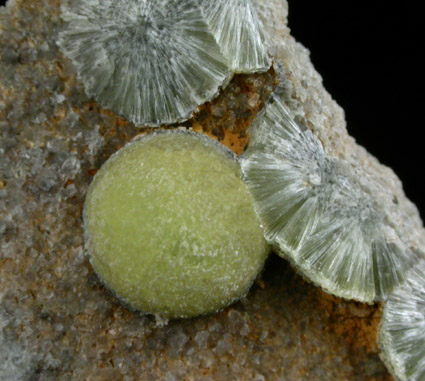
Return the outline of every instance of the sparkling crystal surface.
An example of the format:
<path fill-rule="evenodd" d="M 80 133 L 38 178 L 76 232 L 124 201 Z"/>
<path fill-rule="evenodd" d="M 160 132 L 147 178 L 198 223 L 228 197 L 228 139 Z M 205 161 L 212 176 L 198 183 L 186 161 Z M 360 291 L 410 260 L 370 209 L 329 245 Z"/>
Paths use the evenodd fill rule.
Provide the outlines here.
<path fill-rule="evenodd" d="M 244 295 L 261 270 L 268 252 L 268 246 L 265 240 L 249 194 L 242 180 L 239 167 L 231 152 L 218 143 L 200 134 L 169 131 L 142 138 L 124 147 L 104 164 L 96 176 L 88 193 L 85 205 L 85 229 L 87 236 L 87 244 L 94 269 L 112 290 L 136 309 L 165 317 L 189 317 L 217 311 Z"/>
<path fill-rule="evenodd" d="M 154 126 L 187 120 L 199 106 L 212 98 L 218 93 L 219 87 L 227 81 L 230 75 L 227 62 L 205 22 L 199 7 L 194 0 L 70 0 L 63 8 L 63 18 L 66 22 L 66 26 L 61 34 L 58 42 L 63 51 L 73 62 L 88 94 L 104 106 L 125 117 L 136 124 Z"/>
<path fill-rule="evenodd" d="M 320 141 L 311 131 L 296 124 L 282 100 L 282 94 L 276 94 L 262 115 L 258 116 L 252 127 L 252 140 L 241 161 L 246 182 L 254 198 L 257 210 L 265 227 L 266 238 L 272 244 L 301 271 L 303 275 L 329 292 L 340 297 L 367 302 L 386 299 L 391 290 L 405 278 L 405 272 L 417 261 L 417 256 L 400 238 L 388 220 L 382 208 L 373 196 L 373 192 L 367 179 L 362 179 L 348 163 L 326 154 Z"/>
<path fill-rule="evenodd" d="M 205 17 L 224 55 L 228 60 L 231 68 L 234 72 L 243 73 L 248 73 L 261 71 L 265 71 L 270 67 L 271 61 L 267 52 L 267 46 L 265 36 L 261 22 L 258 17 L 256 10 L 251 0 L 199 0 Z"/>
<path fill-rule="evenodd" d="M 383 318 L 380 331 L 380 338 L 381 346 L 384 352 L 384 359 L 397 378 L 404 381 L 421 381 L 425 380 L 425 261 L 423 258 L 409 273 L 405 282 L 392 293 L 384 308 Z"/>

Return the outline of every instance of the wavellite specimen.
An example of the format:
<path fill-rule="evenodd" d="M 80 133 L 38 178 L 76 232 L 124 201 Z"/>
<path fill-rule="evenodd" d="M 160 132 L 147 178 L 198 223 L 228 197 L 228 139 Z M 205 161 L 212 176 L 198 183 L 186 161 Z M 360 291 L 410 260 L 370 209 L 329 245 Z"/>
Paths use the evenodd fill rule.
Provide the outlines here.
<path fill-rule="evenodd" d="M 73 62 L 88 95 L 136 124 L 155 126 L 172 123 L 188 119 L 197 107 L 215 96 L 220 86 L 224 84 L 230 75 L 227 62 L 204 20 L 199 8 L 193 0 L 71 0 L 63 8 L 62 18 L 68 23 L 60 35 L 58 43 L 64 52 Z"/>
<path fill-rule="evenodd" d="M 380 341 L 384 354 L 384 360 L 388 364 L 394 375 L 399 379 L 405 381 L 421 381 L 425 380 L 425 261 L 423 258 L 409 273 L 405 282 L 394 291 L 385 305 L 380 331 Z"/>
<path fill-rule="evenodd" d="M 369 179 L 360 177 L 349 163 L 329 155 L 325 151 L 321 142 L 310 130 L 295 123 L 283 101 L 284 96 L 278 92 L 260 116 L 253 122 L 251 142 L 241 161 L 246 183 L 255 201 L 256 208 L 264 225 L 267 240 L 276 247 L 279 253 L 290 260 L 303 275 L 329 292 L 337 296 L 367 302 L 386 299 L 393 288 L 404 280 L 406 272 L 417 260 L 417 255 L 399 235 L 396 226 L 390 221 L 380 200 L 374 196 Z"/>
<path fill-rule="evenodd" d="M 51 379 L 158 379 L 276 380 L 324 379 L 323 374 L 334 380 L 384 379 L 388 376 L 373 347 L 371 352 L 363 346 L 365 338 L 372 346 L 379 313 L 375 305 L 370 306 L 328 297 L 295 274 L 285 262 L 273 256 L 260 282 L 244 301 L 228 307 L 222 312 L 188 320 L 175 320 L 165 327 L 157 327 L 155 320 L 132 311 L 103 289 L 85 255 L 81 221 L 82 206 L 94 173 L 107 158 L 140 132 L 136 127 L 88 100 L 71 64 L 56 46 L 57 32 L 62 25 L 60 3 L 55 0 L 15 0 L 0 8 L 0 105 L 1 134 L 0 197 L 0 373 L 6 380 Z M 320 75 L 314 70 L 305 48 L 295 41 L 286 25 L 287 5 L 285 0 L 256 0 L 263 4 L 262 18 L 274 45 L 273 66 L 277 75 L 285 74 L 292 102 L 284 101 L 292 114 L 318 136 L 327 154 L 349 161 L 358 173 L 379 178 L 382 185 L 374 187 L 374 193 L 386 199 L 386 211 L 392 213 L 390 219 L 404 237 L 423 230 L 416 208 L 406 199 L 399 180 L 388 167 L 383 166 L 347 134 L 342 110 L 323 88 Z M 254 116 L 264 100 L 264 92 L 270 93 L 271 72 L 238 77 L 197 120 L 199 130 L 210 131 L 219 114 L 222 131 L 239 133 L 252 119 L 243 119 L 246 114 Z M 403 227 L 403 219 L 397 219 L 399 209 L 411 216 L 410 222 Z M 249 101 L 260 95 L 261 102 L 254 107 Z M 196 128 L 191 119 L 187 124 Z"/>
<path fill-rule="evenodd" d="M 242 180 L 239 167 L 230 151 L 205 136 L 179 132 L 168 132 L 146 137 L 127 145 L 105 163 L 93 181 L 86 199 L 84 220 L 88 247 L 94 269 L 110 289 L 136 309 L 165 317 L 190 317 L 219 310 L 245 294 L 262 267 L 267 254 L 267 245 L 250 197 Z"/>
<path fill-rule="evenodd" d="M 212 31 L 225 57 L 228 59 L 230 68 L 235 72 L 242 73 L 259 72 L 267 70 L 270 66 L 271 62 L 267 52 L 267 46 L 262 24 L 257 15 L 256 10 L 251 0 L 199 0 L 206 20 Z"/>

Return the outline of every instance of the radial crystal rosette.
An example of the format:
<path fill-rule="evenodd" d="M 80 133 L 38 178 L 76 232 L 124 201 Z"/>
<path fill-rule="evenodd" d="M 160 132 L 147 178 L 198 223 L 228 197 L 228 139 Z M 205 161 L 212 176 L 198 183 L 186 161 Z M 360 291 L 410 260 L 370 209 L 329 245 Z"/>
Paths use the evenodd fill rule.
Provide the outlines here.
<path fill-rule="evenodd" d="M 405 381 L 425 381 L 425 260 L 421 260 L 408 274 L 406 281 L 392 293 L 385 305 L 380 332 L 380 340 L 381 346 L 384 352 L 384 360 L 389 366 L 395 376 L 399 379 Z"/>
<path fill-rule="evenodd" d="M 241 163 L 247 185 L 254 199 L 257 211 L 265 228 L 266 239 L 276 248 L 278 253 L 291 261 L 304 276 L 336 296 L 367 302 L 385 299 L 391 290 L 404 279 L 406 271 L 416 262 L 417 257 L 401 239 L 372 194 L 367 182 L 347 162 L 331 157 L 325 153 L 322 144 L 312 132 L 297 125 L 291 117 L 282 100 L 277 94 L 253 123 L 251 143 L 241 159 Z"/>
<path fill-rule="evenodd" d="M 106 107 L 123 116 L 136 124 L 154 126 L 173 123 L 189 119 L 198 106 L 213 98 L 230 75 L 227 62 L 204 20 L 199 7 L 194 0 L 69 0 L 61 15 L 66 22 L 66 28 L 61 32 L 58 43 L 66 55 L 73 61 L 87 94 Z"/>
<path fill-rule="evenodd" d="M 228 59 L 232 71 L 239 73 L 248 73 L 266 71 L 272 64 L 267 52 L 267 46 L 261 22 L 258 17 L 256 10 L 251 0 L 199 0 L 205 17 L 225 57 Z"/>

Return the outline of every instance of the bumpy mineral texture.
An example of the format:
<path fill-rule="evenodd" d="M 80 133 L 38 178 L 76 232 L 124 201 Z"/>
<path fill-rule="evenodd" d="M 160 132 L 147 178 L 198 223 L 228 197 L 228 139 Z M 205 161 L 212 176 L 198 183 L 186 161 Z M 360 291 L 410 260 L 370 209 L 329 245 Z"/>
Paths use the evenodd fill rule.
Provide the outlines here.
<path fill-rule="evenodd" d="M 59 51 L 55 43 L 61 25 L 59 0 L 10 0 L 5 8 L 0 8 L 0 299 L 0 380 L 92 379 L 142 380 L 279 380 L 382 380 L 390 377 L 378 357 L 375 341 L 380 315 L 379 307 L 339 300 L 304 282 L 283 259 L 272 256 L 263 273 L 245 299 L 214 315 L 165 323 L 129 310 L 105 289 L 93 272 L 83 248 L 82 209 L 85 196 L 92 177 L 109 156 L 139 133 L 144 132 L 87 98 L 71 64 Z M 283 74 L 287 79 L 287 100 L 295 116 L 314 131 L 331 154 L 345 158 L 378 178 L 411 218 L 411 238 L 420 241 L 421 224 L 416 210 L 405 197 L 399 181 L 390 170 L 381 166 L 347 135 L 342 111 L 325 91 L 309 60 L 307 51 L 293 40 L 285 24 L 287 9 L 286 2 L 274 0 L 257 0 L 260 14 L 267 23 L 267 32 L 272 41 L 270 50 L 275 59 L 273 68 L 264 74 L 237 75 L 217 99 L 201 107 L 195 117 L 180 127 L 204 132 L 222 142 L 238 153 L 243 151 L 248 141 L 247 129 Z"/>

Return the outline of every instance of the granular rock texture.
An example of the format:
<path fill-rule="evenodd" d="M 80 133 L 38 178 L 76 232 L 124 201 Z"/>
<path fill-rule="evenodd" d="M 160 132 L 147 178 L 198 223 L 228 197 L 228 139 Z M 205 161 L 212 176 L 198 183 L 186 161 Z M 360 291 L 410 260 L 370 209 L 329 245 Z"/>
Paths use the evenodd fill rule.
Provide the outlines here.
<path fill-rule="evenodd" d="M 217 314 L 190 320 L 173 321 L 167 324 L 130 311 L 105 290 L 93 272 L 83 248 L 82 209 L 86 193 L 93 176 L 108 157 L 142 131 L 87 98 L 71 64 L 59 51 L 55 43 L 61 25 L 59 0 L 10 0 L 6 8 L 0 8 L 0 358 L 0 380 L 92 379 L 137 380 L 217 380 L 236 379 L 259 380 L 314 380 L 327 379 L 350 380 L 386 380 L 389 376 L 377 355 L 375 342 L 379 311 L 376 306 L 367 306 L 330 297 L 303 281 L 282 259 L 272 256 L 263 275 L 244 300 Z M 283 73 L 289 79 L 287 99 L 296 117 L 313 130 L 329 152 L 337 156 L 351 157 L 372 173 L 378 174 L 410 216 L 415 237 L 421 236 L 421 224 L 416 210 L 403 195 L 399 181 L 390 170 L 382 167 L 346 134 L 342 111 L 322 88 L 320 78 L 310 64 L 306 50 L 294 42 L 285 25 L 286 3 L 275 0 L 257 0 L 263 16 L 268 16 L 267 30 L 273 41 L 281 43 L 269 49 L 278 59 L 268 73 L 249 76 L 237 76 L 217 99 L 199 109 L 199 113 L 182 127 L 207 132 L 240 154 L 248 143 L 246 130 Z"/>

